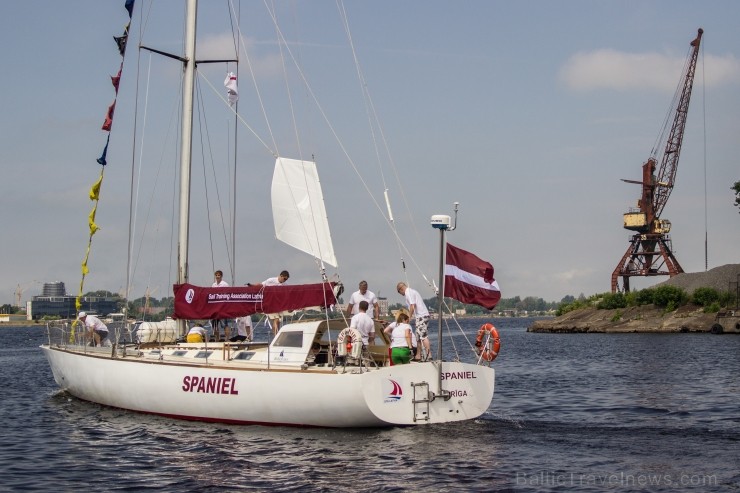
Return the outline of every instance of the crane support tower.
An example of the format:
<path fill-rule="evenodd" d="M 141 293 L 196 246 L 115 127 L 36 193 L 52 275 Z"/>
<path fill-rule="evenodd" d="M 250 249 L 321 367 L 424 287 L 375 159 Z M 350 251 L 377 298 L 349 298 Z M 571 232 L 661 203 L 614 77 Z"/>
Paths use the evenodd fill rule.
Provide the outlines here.
<path fill-rule="evenodd" d="M 691 49 L 671 108 L 675 113 L 669 135 L 665 141 L 664 152 L 659 165 L 655 153 L 660 146 L 656 145 L 650 158 L 642 165 L 642 181 L 622 179 L 628 183 L 641 184 L 642 192 L 636 208 L 624 213 L 624 228 L 635 232 L 630 238 L 627 250 L 614 270 L 611 279 L 611 289 L 613 293 L 620 291 L 619 276 L 623 279 L 621 291 L 630 292 L 629 278 L 635 276 L 644 277 L 666 275 L 671 277 L 684 272 L 673 253 L 669 234 L 671 225 L 669 220 L 660 217 L 673 188 L 686 122 L 699 50 L 703 29 L 699 29 L 697 36 L 690 44 Z"/>

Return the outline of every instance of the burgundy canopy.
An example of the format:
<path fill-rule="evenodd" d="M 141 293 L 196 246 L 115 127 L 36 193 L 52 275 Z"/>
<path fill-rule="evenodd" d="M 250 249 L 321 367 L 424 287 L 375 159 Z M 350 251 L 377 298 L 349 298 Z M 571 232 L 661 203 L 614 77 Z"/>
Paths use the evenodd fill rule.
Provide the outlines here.
<path fill-rule="evenodd" d="M 336 283 L 319 283 L 315 284 L 270 286 L 256 287 L 252 286 L 232 287 L 202 287 L 187 284 L 174 285 L 174 319 L 211 319 L 232 318 L 259 313 L 275 313 L 319 306 L 323 307 L 336 304 L 333 288 Z"/>

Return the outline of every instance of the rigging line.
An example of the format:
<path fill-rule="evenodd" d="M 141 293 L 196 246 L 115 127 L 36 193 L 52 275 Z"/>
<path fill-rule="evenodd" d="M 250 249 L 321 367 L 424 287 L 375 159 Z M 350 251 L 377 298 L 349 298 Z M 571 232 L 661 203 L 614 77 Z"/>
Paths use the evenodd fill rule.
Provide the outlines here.
<path fill-rule="evenodd" d="M 208 149 L 216 196 L 216 200 L 218 207 L 218 212 L 221 219 L 221 226 L 225 225 L 223 214 L 223 210 L 213 156 L 212 148 L 205 113 L 201 87 L 198 83 L 196 92 L 198 99 L 199 118 L 198 118 L 201 149 L 201 158 L 204 180 L 204 185 L 208 228 L 209 232 L 209 239 L 211 252 L 212 270 L 215 270 L 213 234 L 210 218 L 210 202 L 208 190 L 208 180 L 206 172 L 206 161 L 205 150 Z M 226 228 L 223 226 L 224 238 L 229 266 L 232 266 L 230 250 L 226 233 Z"/>
<path fill-rule="evenodd" d="M 143 11 L 143 6 L 140 10 L 140 34 L 139 38 L 141 47 L 141 41 L 143 38 L 144 33 L 147 29 L 148 22 L 149 22 L 154 2 L 153 0 L 149 5 L 148 12 L 145 18 Z"/>
<path fill-rule="evenodd" d="M 263 0 L 263 1 L 273 23 L 278 39 L 278 45 L 280 46 L 281 60 L 284 59 L 284 56 L 282 48 L 284 45 L 300 77 L 304 82 L 304 87 L 306 87 L 315 103 L 319 106 L 320 111 L 326 120 L 326 117 L 310 87 L 306 79 L 300 64 L 298 62 L 281 30 L 274 12 L 269 7 L 267 4 L 267 0 Z M 291 101 L 291 112 L 293 108 L 292 99 Z M 277 152 L 277 144 L 274 145 Z M 288 91 L 289 97 L 290 95 L 290 91 Z M 286 78 L 286 84 L 287 82 L 287 76 Z"/>
<path fill-rule="evenodd" d="M 452 348 L 452 351 L 455 355 L 455 361 L 460 361 L 459 351 L 451 330 L 449 319 L 443 319 L 449 342 Z M 454 320 L 458 330 L 465 338 L 469 345 L 472 350 L 472 347 L 467 339 L 467 336 L 462 329 L 456 317 L 453 316 L 452 319 Z M 441 344 L 440 340 L 437 344 Z M 441 317 L 441 310 L 440 315 Z"/>
<path fill-rule="evenodd" d="M 174 135 L 175 152 L 172 157 L 173 158 L 172 167 L 174 171 L 172 178 L 170 196 L 172 199 L 170 202 L 170 223 L 169 225 L 170 237 L 168 252 L 173 252 L 177 251 L 179 217 L 177 199 L 179 191 L 180 174 L 180 154 L 182 137 L 181 133 L 176 131 Z M 183 116 L 182 107 L 182 98 L 184 71 L 182 71 L 180 77 L 180 82 L 178 92 L 175 96 L 175 107 L 173 111 L 171 121 L 174 121 L 176 127 L 181 129 Z M 174 291 L 173 286 L 174 282 L 173 275 L 179 280 L 178 275 L 179 266 L 177 264 L 178 259 L 176 255 L 168 255 L 167 282 L 167 293 L 173 297 Z M 160 159 L 160 163 L 164 162 L 164 147 Z M 171 124 L 167 133 L 167 139 L 173 127 Z"/>
<path fill-rule="evenodd" d="M 278 46 L 280 54 L 281 66 L 283 70 L 283 79 L 285 83 L 285 87 L 293 126 L 299 158 L 303 161 L 303 155 L 300 136 L 298 130 L 297 119 L 295 113 L 295 108 L 290 88 L 288 75 L 283 50 L 283 44 L 278 41 Z M 276 19 L 274 1 L 272 5 L 271 15 L 273 19 Z M 278 27 L 275 21 L 274 26 L 277 34 Z"/>
<path fill-rule="evenodd" d="M 236 113 L 234 113 L 237 117 L 239 121 L 243 123 L 264 146 L 267 150 L 271 152 L 276 159 L 280 156 L 272 151 L 269 147 L 256 133 L 246 122 L 241 116 Z M 217 91 L 213 85 L 201 71 L 197 72 L 201 80 L 202 78 L 213 91 L 222 101 L 228 105 L 227 100 L 223 97 L 219 91 Z M 345 150 L 345 155 L 347 155 L 346 152 Z M 233 111 L 233 107 L 231 110 Z"/>
<path fill-rule="evenodd" d="M 278 27 L 274 16 L 273 21 L 276 25 L 277 30 L 281 40 L 285 43 L 286 49 L 298 71 L 299 74 L 312 99 L 318 108 L 321 115 L 338 144 L 342 152 L 345 156 L 361 182 L 366 191 L 373 201 L 377 208 L 382 214 L 382 210 L 359 171 L 356 165 L 352 159 L 323 108 L 317 98 L 303 72 L 297 62 L 287 42 Z"/>
<path fill-rule="evenodd" d="M 233 171 L 231 187 L 229 189 L 229 211 L 231 235 L 230 242 L 231 249 L 233 256 L 230 260 L 231 266 L 230 272 L 231 276 L 231 286 L 235 285 L 236 273 L 235 275 L 236 265 L 236 201 L 237 196 L 236 189 L 236 184 L 237 180 L 236 176 L 237 170 L 236 148 L 237 144 L 237 127 L 235 124 L 234 129 L 234 141 L 233 146 L 234 150 L 233 161 Z M 227 121 L 227 175 L 229 170 L 229 165 L 232 161 L 230 154 L 232 147 L 230 140 L 231 138 L 231 126 L 229 121 Z"/>
<path fill-rule="evenodd" d="M 393 227 L 390 223 L 389 219 L 385 217 L 382 208 L 370 190 L 367 184 L 360 173 L 354 161 L 351 157 L 328 117 L 311 87 L 305 75 L 298 65 L 289 45 L 286 42 L 286 49 L 294 63 L 309 94 L 316 105 L 321 115 L 335 139 L 345 157 L 359 179 L 366 192 L 370 197 L 375 206 L 390 228 L 393 232 Z M 424 273 L 403 242 L 398 234 L 394 230 L 394 235 L 398 238 L 404 250 L 411 258 L 412 263 L 426 280 Z M 280 37 L 284 40 L 282 33 L 278 30 Z"/>
<path fill-rule="evenodd" d="M 337 6 L 345 31 L 352 54 L 353 59 L 365 106 L 365 110 L 368 121 L 368 125 L 370 130 L 378 167 L 384 189 L 387 189 L 387 186 L 381 162 L 377 139 L 375 132 L 375 124 L 379 124 L 376 115 L 371 114 L 370 107 L 371 103 L 369 101 L 370 97 L 366 81 L 362 72 L 349 25 L 349 21 L 346 10 L 342 1 L 337 0 Z M 373 116 L 375 116 L 376 120 L 374 125 Z"/>
<path fill-rule="evenodd" d="M 232 285 L 236 285 L 236 219 L 237 211 L 236 206 L 237 202 L 237 164 L 238 128 L 237 121 L 234 117 L 233 174 L 230 202 L 231 232 L 231 246 L 233 254 L 233 262 L 231 268 L 231 281 Z M 236 62 L 236 69 L 237 81 L 239 78 L 239 47 L 236 32 L 234 18 L 236 17 L 232 13 L 234 10 L 233 1 L 229 0 L 229 16 L 231 27 L 232 39 Z M 235 113 L 238 114 L 238 97 L 235 106 Z M 241 0 L 239 3 L 239 15 L 241 12 Z M 236 24 L 238 27 L 240 18 L 238 15 Z M 231 136 L 230 127 L 227 135 Z M 229 67 L 229 63 L 227 63 L 227 72 Z M 229 150 L 233 147 L 229 144 Z"/>
<path fill-rule="evenodd" d="M 291 118 L 298 153 L 301 163 L 304 163 L 300 136 L 298 130 L 297 120 L 295 112 L 295 108 L 289 83 L 288 76 L 283 49 L 283 44 L 278 40 L 278 46 L 280 54 L 281 65 L 283 72 L 283 77 Z M 273 24 L 279 39 L 279 29 L 276 20 L 275 6 L 273 1 L 272 6 L 265 5 L 274 21 Z M 314 260 L 319 268 L 320 272 L 324 270 L 323 262 L 321 261 L 322 255 L 320 242 L 317 242 L 315 246 L 318 251 L 318 260 L 314 255 Z M 301 164 L 304 189 L 309 192 L 308 181 L 305 170 L 307 167 Z M 298 204 L 292 187 L 289 187 L 291 200 L 294 208 L 298 209 Z M 306 228 L 305 221 L 300 222 L 304 238 L 310 241 L 310 237 Z M 307 193 L 312 218 L 315 217 L 314 205 L 310 198 L 311 194 Z M 314 238 L 318 238 L 318 233 L 315 220 L 312 222 Z M 282 160 L 278 160 L 279 165 L 284 168 Z M 283 168 L 283 174 L 287 176 Z"/>
<path fill-rule="evenodd" d="M 129 218 L 127 248 L 126 281 L 126 302 L 131 293 L 134 273 L 132 264 L 136 221 L 138 210 L 138 199 L 134 199 L 134 196 L 138 197 L 138 192 L 140 185 L 140 178 L 136 179 L 136 140 L 135 138 L 138 126 L 138 111 L 140 72 L 141 74 L 141 48 L 137 52 L 136 79 L 134 96 L 135 106 L 133 125 L 133 133 L 134 137 L 132 145 L 131 162 L 131 173 L 129 195 Z M 143 9 L 139 9 L 138 12 L 140 17 L 139 30 L 139 40 L 141 40 L 142 30 L 141 32 Z M 148 95 L 149 79 L 147 79 L 147 87 L 145 101 L 148 101 Z M 148 73 L 151 73 L 151 53 L 149 59 L 149 68 Z M 145 109 L 144 120 L 144 129 L 146 124 L 146 111 Z M 126 303 L 126 314 L 128 304 Z"/>
<path fill-rule="evenodd" d="M 337 6 L 345 31 L 351 51 L 356 70 L 361 92 L 362 92 L 365 109 L 378 168 L 382 183 L 387 211 L 387 217 L 394 232 L 396 237 L 398 237 L 397 227 L 393 217 L 390 199 L 389 192 L 381 160 L 377 137 L 375 131 L 375 125 L 377 125 L 382 137 L 382 128 L 376 111 L 375 110 L 364 75 L 360 66 L 359 59 L 355 47 L 350 28 L 348 16 L 342 0 L 337 0 Z M 401 262 L 402 270 L 405 274 L 405 263 L 400 246 L 396 240 L 396 246 L 398 250 Z M 387 143 L 384 138 L 386 153 L 390 158 L 390 154 Z M 406 281 L 408 282 L 408 276 L 404 275 Z"/>
<path fill-rule="evenodd" d="M 229 106 L 228 101 L 223 95 L 221 90 L 215 88 L 215 87 L 211 82 L 202 72 L 198 71 L 197 74 L 199 78 L 206 82 L 213 92 L 230 110 L 236 117 L 254 136 L 273 157 L 277 157 L 278 156 L 277 152 L 272 149 L 244 119 L 241 115 L 237 113 L 235 109 Z"/>
<path fill-rule="evenodd" d="M 259 89 L 251 60 L 242 34 L 240 25 L 237 23 L 237 30 L 242 49 L 243 49 L 249 71 L 262 113 L 264 119 L 273 143 L 273 149 L 271 149 L 243 119 L 241 116 L 237 115 L 239 119 L 276 158 L 277 156 L 277 145 L 264 104 L 264 102 Z M 233 5 L 230 6 L 235 16 L 236 14 L 233 10 Z"/>
<path fill-rule="evenodd" d="M 180 152 L 176 151 L 173 156 L 176 161 L 172 164 L 174 169 L 171 194 L 172 199 L 170 213 L 170 237 L 169 252 L 176 251 L 177 242 L 179 238 L 177 226 L 179 224 L 178 209 L 175 202 L 179 188 L 179 176 L 180 168 L 178 165 Z M 173 274 L 179 280 L 177 276 L 177 255 L 168 255 L 169 263 L 167 271 L 168 273 L 168 294 L 174 295 L 173 278 Z M 180 149 L 179 141 L 181 140 L 182 136 L 175 133 L 176 149 Z M 179 127 L 181 128 L 182 110 L 176 113 Z M 179 100 L 177 107 L 181 108 L 182 96 Z M 184 90 L 181 82 L 180 87 L 180 91 Z"/>
<path fill-rule="evenodd" d="M 280 52 L 280 56 L 286 93 L 289 105 L 298 154 L 301 162 L 304 162 L 302 146 L 295 111 L 295 106 L 290 88 L 288 74 L 285 62 L 285 55 L 283 49 L 283 43 L 280 42 L 281 37 L 279 27 L 277 23 L 275 7 L 273 1 L 272 9 L 266 5 L 270 13 L 276 33 L 278 37 L 278 45 Z M 318 257 L 314 256 L 314 260 L 323 278 L 325 278 L 325 266 L 323 262 L 323 253 L 321 249 L 321 242 L 316 242 L 315 246 L 318 253 Z M 309 192 L 308 179 L 305 171 L 306 167 L 302 165 L 304 188 Z M 312 218 L 316 216 L 315 205 L 310 199 L 310 194 L 308 194 L 309 200 L 309 206 Z M 294 208 L 298 209 L 298 204 L 292 187 L 289 189 Z M 314 238 L 318 238 L 318 230 L 316 221 L 312 221 Z M 304 234 L 304 238 L 309 239 L 311 238 L 305 228 L 305 223 L 301 220 L 301 224 Z M 317 164 L 312 155 L 312 160 L 318 171 Z M 321 196 L 321 201 L 323 206 L 324 199 L 322 191 Z M 293 60 L 295 64 L 298 65 L 297 61 Z M 335 258 L 337 254 L 333 251 Z M 281 166 L 283 161 L 279 161 Z M 285 45 L 287 48 L 287 41 Z"/>
<path fill-rule="evenodd" d="M 682 93 L 687 71 L 691 61 L 690 53 L 693 48 L 689 47 L 684 63 L 678 83 L 666 115 L 660 132 L 651 152 L 651 156 L 656 157 L 667 138 L 666 135 L 669 131 L 669 123 L 673 119 L 674 113 L 674 109 L 676 109 Z"/>
<path fill-rule="evenodd" d="M 145 8 L 139 9 L 140 18 L 139 29 L 139 48 L 141 49 L 148 23 L 151 17 L 154 2 L 150 2 L 146 14 L 144 12 Z M 173 202 L 172 204 L 170 226 L 170 251 L 172 251 L 175 243 L 176 231 L 174 226 L 176 223 L 176 214 Z M 168 294 L 172 294 L 172 274 L 174 271 L 173 262 L 177 259 L 173 256 L 169 256 L 168 274 L 167 278 Z M 131 268 L 131 276 L 135 278 L 139 257 L 143 248 L 143 240 L 148 222 L 148 213 L 144 231 L 142 231 L 142 240 L 139 245 L 139 252 L 137 253 L 136 260 Z M 176 165 L 173 182 L 172 197 L 174 197 L 178 182 L 177 178 L 179 169 Z M 157 177 L 162 166 L 164 155 L 164 150 L 160 158 L 160 165 L 157 169 Z M 153 203 L 155 193 L 153 189 L 149 204 Z M 170 124 L 165 140 L 167 140 L 172 128 Z M 138 101 L 138 73 L 140 72 L 137 68 L 137 103 Z M 175 113 L 179 104 L 179 100 L 173 111 L 173 116 Z M 136 235 L 131 234 L 131 242 Z M 182 90 L 182 83 L 180 86 L 180 95 Z M 177 155 L 174 160 L 177 161 Z"/>
<path fill-rule="evenodd" d="M 239 31 L 238 27 L 239 23 L 237 22 L 235 30 L 234 18 L 240 19 L 240 16 L 238 16 L 234 9 L 233 0 L 228 0 L 229 12 L 229 18 L 231 26 L 232 38 L 233 46 L 237 63 L 238 65 L 238 59 L 239 51 L 238 46 L 237 37 L 234 33 Z M 239 2 L 239 9 L 241 12 L 241 2 Z"/>
<path fill-rule="evenodd" d="M 202 94 L 201 86 L 197 84 L 200 106 L 200 114 L 206 131 L 201 133 L 201 140 L 205 132 L 205 138 L 208 144 L 209 156 L 216 194 L 219 215 L 221 220 L 222 229 L 224 237 L 224 243 L 226 246 L 227 259 L 230 269 L 233 270 L 232 254 L 228 240 L 226 228 L 227 223 L 224 219 L 223 208 L 221 201 L 221 196 L 216 173 L 209 128 L 206 116 Z M 201 149 L 203 153 L 205 149 L 201 141 Z M 203 165 L 205 169 L 205 159 L 203 156 Z M 227 176 L 229 176 L 228 169 L 228 161 L 227 164 Z M 210 216 L 209 221 L 210 224 Z"/>
<path fill-rule="evenodd" d="M 206 217 L 206 222 L 208 229 L 208 235 L 210 248 L 211 264 L 211 271 L 215 271 L 215 264 L 213 244 L 213 233 L 210 218 L 210 209 L 209 188 L 207 185 L 207 176 L 206 172 L 205 159 L 203 155 L 203 131 L 199 132 L 201 140 L 201 162 L 203 175 L 205 199 Z M 202 127 L 201 117 L 202 119 L 202 111 L 199 111 L 198 124 Z M 202 104 L 200 91 L 197 91 L 198 101 L 198 105 Z"/>
<path fill-rule="evenodd" d="M 342 0 L 337 0 L 337 4 L 340 14 L 351 49 L 364 101 L 374 148 L 383 186 L 388 215 L 387 217 L 396 236 L 398 235 L 395 221 L 393 217 L 388 188 L 380 157 L 375 129 L 375 125 L 377 125 L 383 142 L 386 154 L 393 167 L 394 171 L 396 171 L 387 141 L 384 134 L 366 81 L 359 64 L 359 60 L 352 37 L 347 13 Z M 405 280 L 408 284 L 408 277 L 405 266 L 405 262 L 401 248 L 396 240 L 396 245 L 398 249 Z M 409 212 L 408 204 L 404 199 Z M 401 192 L 403 196 L 403 190 L 401 187 Z M 399 184 L 401 180 L 397 180 Z"/>
<path fill-rule="evenodd" d="M 286 93 L 289 105 L 298 154 L 301 162 L 304 163 L 301 141 L 295 111 L 295 107 L 290 87 L 283 48 L 283 43 L 278 42 L 280 54 Z M 316 242 L 315 247 L 318 252 L 318 258 L 314 255 L 314 260 L 321 273 L 325 276 L 325 267 L 323 263 L 323 253 L 321 250 L 321 242 Z M 279 38 L 279 28 L 277 24 L 275 11 L 273 2 L 270 14 L 274 21 L 274 26 L 276 34 Z M 304 189 L 309 192 L 308 179 L 306 173 L 306 166 L 302 165 L 302 172 Z M 312 194 L 308 193 L 309 202 L 309 206 L 312 218 L 316 216 L 315 205 L 310 199 Z M 293 191 L 292 187 L 289 187 L 290 195 L 294 207 L 298 210 L 298 202 Z M 301 221 L 304 238 L 310 240 L 311 238 L 307 232 L 305 223 Z M 316 221 L 312 221 L 314 238 L 318 238 L 318 231 Z M 312 159 L 314 167 L 318 168 L 316 162 Z M 323 202 L 323 192 L 320 200 Z M 283 163 L 279 161 L 282 168 Z"/>
<path fill-rule="evenodd" d="M 381 215 L 385 218 L 382 209 L 367 185 L 343 143 L 339 137 L 334 127 L 329 120 L 327 115 L 317 98 L 306 78 L 282 33 L 277 25 L 276 20 L 273 15 L 272 19 L 276 26 L 277 33 L 285 44 L 286 50 L 297 69 L 299 75 L 312 99 L 318 108 L 321 115 L 355 173 Z M 411 261 L 425 279 L 427 278 L 420 267 L 396 232 L 393 233 L 401 243 L 403 250 L 411 256 Z M 240 116 L 240 121 L 247 125 L 251 132 L 259 138 L 255 132 L 244 121 Z M 225 99 L 214 88 L 214 92 L 225 101 Z M 213 89 L 213 85 L 201 74 L 204 79 Z M 393 228 L 386 217 L 386 221 L 393 232 Z M 254 74 L 250 66 L 250 71 L 254 79 Z M 265 143 L 260 139 L 264 146 L 269 149 Z"/>
<path fill-rule="evenodd" d="M 133 243 L 136 233 L 136 225 L 138 217 L 138 212 L 139 196 L 141 185 L 141 179 L 143 163 L 143 155 L 145 146 L 144 136 L 145 138 L 148 118 L 148 110 L 152 56 L 150 51 L 149 56 L 146 74 L 146 81 L 144 95 L 144 110 L 141 139 L 139 149 L 138 174 L 136 171 L 136 138 L 133 139 L 132 152 L 131 189 L 130 193 L 129 220 L 129 266 L 128 268 L 132 281 L 138 264 L 138 254 L 135 262 L 131 265 L 133 253 Z M 138 123 L 139 80 L 141 56 L 141 49 L 139 49 L 137 60 L 137 76 L 135 102 L 136 100 L 136 110 L 134 114 L 134 124 L 133 135 L 136 136 Z M 127 291 L 132 288 L 127 279 Z M 146 230 L 146 223 L 142 235 Z M 134 185 L 135 176 L 136 174 L 136 184 Z"/>
<path fill-rule="evenodd" d="M 135 208 L 139 201 L 134 201 L 134 186 L 136 171 L 136 141 L 134 137 L 131 158 L 131 179 L 129 193 L 129 218 L 127 248 L 126 271 L 126 286 L 124 311 L 128 317 L 128 300 L 131 294 L 133 273 L 132 269 L 133 241 L 135 233 L 136 216 L 137 212 Z M 135 96 L 136 106 L 138 106 L 139 84 L 139 78 L 141 59 L 141 51 L 139 48 L 137 58 L 137 68 L 136 73 Z M 141 46 L 141 40 L 143 36 L 144 16 L 143 18 L 143 9 L 138 9 L 139 19 L 139 47 Z M 135 137 L 138 124 L 138 112 L 135 111 L 134 115 L 133 134 Z M 136 185 L 136 194 L 138 198 L 139 181 Z M 126 57 L 123 57 L 121 65 L 122 67 Z M 129 28 L 130 30 L 131 17 L 129 20 Z M 151 3 L 149 12 L 151 13 Z M 151 55 L 149 64 L 151 64 Z"/>
<path fill-rule="evenodd" d="M 704 214 L 705 236 L 705 271 L 708 271 L 708 210 L 707 187 L 707 146 L 706 123 L 706 98 L 705 59 L 704 44 L 701 45 L 702 55 L 701 59 L 702 63 L 702 108 L 703 130 L 703 151 L 704 185 Z"/>
<path fill-rule="evenodd" d="M 172 174 L 170 212 L 170 246 L 168 251 L 173 252 L 177 251 L 178 242 L 180 241 L 179 230 L 179 210 L 178 199 L 180 192 L 180 164 L 182 152 L 182 141 L 183 137 L 181 132 L 175 130 L 174 135 L 175 151 L 172 157 L 172 168 L 175 172 Z M 185 83 L 185 71 L 180 71 L 180 85 L 177 96 L 178 96 L 176 107 L 175 122 L 178 128 L 182 128 L 183 110 L 183 94 Z M 169 294 L 173 294 L 173 274 L 175 279 L 179 281 L 179 274 L 178 255 L 168 255 L 169 263 L 167 267 L 168 278 L 167 283 L 171 290 Z M 188 278 L 191 273 L 187 272 Z"/>
<path fill-rule="evenodd" d="M 375 130 L 375 124 L 377 126 L 386 156 L 394 173 L 406 211 L 409 217 L 413 217 L 407 196 L 398 173 L 398 169 L 392 156 L 388 142 L 366 81 L 362 72 L 351 33 L 348 16 L 342 0 L 337 0 L 337 5 L 351 49 L 365 104 L 374 147 L 383 185 L 389 219 L 392 228 L 398 237 L 395 221 L 392 214 L 386 179 L 381 162 Z M 412 226 L 418 243 L 422 244 L 417 225 L 412 221 Z M 406 274 L 405 261 L 400 247 L 397 243 L 401 259 L 402 271 Z M 428 280 L 424 275 L 425 281 L 429 284 Z M 408 284 L 408 276 L 405 275 L 406 280 Z"/>
<path fill-rule="evenodd" d="M 132 279 L 134 278 L 138 268 L 139 262 L 144 246 L 144 239 L 147 233 L 150 217 L 153 207 L 159 180 L 163 167 L 166 150 L 164 145 L 162 150 L 153 180 L 151 181 L 152 189 L 149 198 L 145 216 L 143 222 L 143 226 L 137 252 L 136 253 L 131 272 Z M 174 124 L 176 123 L 179 108 L 182 85 L 180 83 L 180 91 L 176 94 L 167 131 L 162 142 L 166 143 L 170 138 Z M 141 178 L 143 175 L 144 147 L 143 140 L 146 132 L 142 131 L 139 161 L 138 181 L 135 196 L 135 200 L 137 211 L 140 200 L 139 195 Z M 145 129 L 148 121 L 148 105 L 150 89 L 149 81 L 149 77 L 151 70 L 151 65 L 147 77 L 147 83 L 145 93 L 144 127 Z M 135 114 L 135 118 L 138 118 L 138 103 Z M 135 212 L 136 220 L 138 219 L 138 212 Z M 136 236 L 132 234 L 132 242 Z M 151 260 L 154 257 L 149 254 Z M 172 197 L 176 196 L 173 191 Z M 155 246 L 159 243 L 155 241 Z"/>
<path fill-rule="evenodd" d="M 463 336 L 469 347 L 474 353 L 475 351 L 474 346 L 470 339 L 463 329 L 459 322 L 458 318 L 453 316 L 453 319 L 458 330 Z M 453 314 L 453 309 L 443 297 L 443 304 L 448 313 Z M 450 335 L 450 339 L 452 343 L 454 351 L 459 358 L 457 349 L 452 336 Z M 445 324 L 448 330 L 448 334 L 450 333 L 449 322 L 445 320 Z"/>

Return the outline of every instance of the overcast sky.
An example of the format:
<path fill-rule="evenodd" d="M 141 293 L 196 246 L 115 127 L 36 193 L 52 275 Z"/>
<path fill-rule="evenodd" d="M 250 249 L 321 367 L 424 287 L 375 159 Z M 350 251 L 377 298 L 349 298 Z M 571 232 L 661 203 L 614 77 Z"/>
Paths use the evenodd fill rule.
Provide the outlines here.
<path fill-rule="evenodd" d="M 675 187 L 662 215 L 673 223 L 671 234 L 676 257 L 687 273 L 705 271 L 705 231 L 709 268 L 740 261 L 740 219 L 730 188 L 740 177 L 740 38 L 737 34 L 738 1 L 567 1 L 344 1 L 354 57 L 335 0 L 296 0 L 277 3 L 277 20 L 288 47 L 280 43 L 262 2 L 241 2 L 243 46 L 239 71 L 239 112 L 249 126 L 238 127 L 236 252 L 226 251 L 231 237 L 228 203 L 234 198 L 227 172 L 234 121 L 221 101 L 224 75 L 236 65 L 201 65 L 199 84 L 203 105 L 217 107 L 215 115 L 201 118 L 194 148 L 190 282 L 210 285 L 214 268 L 225 270 L 228 282 L 256 282 L 290 269 L 292 284 L 319 280 L 314 260 L 275 241 L 268 201 L 274 154 L 317 159 L 339 268 L 335 270 L 351 293 L 364 278 L 375 292 L 397 303 L 396 281 L 407 280 L 426 297 L 433 296 L 423 277 L 437 281 L 439 234 L 428 225 L 432 214 L 451 214 L 453 201 L 460 202 L 459 224 L 448 241 L 492 262 L 504 298 L 534 296 L 548 301 L 609 291 L 611 274 L 627 247 L 630 232 L 622 228 L 622 214 L 636 205 L 640 189 L 619 179 L 638 179 L 666 118 L 690 45 L 700 27 L 705 30 Z M 43 282 L 64 281 L 70 294 L 77 294 L 88 237 L 89 189 L 101 173 L 96 161 L 108 135 L 99 128 L 114 94 L 108 77 L 116 73 L 121 60 L 111 36 L 120 35 L 127 18 L 123 0 L 0 2 L 0 41 L 4 49 L 0 94 L 1 224 L 0 303 L 15 303 L 19 285 L 23 302 L 40 293 Z M 137 0 L 96 221 L 101 230 L 94 236 L 84 291 L 125 289 L 131 163 L 142 164 L 132 266 L 132 299 L 148 290 L 156 298 L 170 295 L 176 261 L 170 250 L 174 159 L 169 156 L 177 126 L 179 68 L 175 61 L 137 52 L 140 31 L 145 45 L 180 53 L 181 1 L 161 1 L 152 9 Z M 201 1 L 198 59 L 233 57 L 227 1 Z M 383 190 L 389 194 L 403 251 L 387 224 Z M 136 89 L 140 103 L 136 122 L 145 142 L 131 151 Z M 666 278 L 633 279 L 632 288 L 645 288 Z M 370 98 L 363 98 L 357 70 L 361 72 Z M 258 101 L 252 80 L 256 80 L 263 102 Z"/>

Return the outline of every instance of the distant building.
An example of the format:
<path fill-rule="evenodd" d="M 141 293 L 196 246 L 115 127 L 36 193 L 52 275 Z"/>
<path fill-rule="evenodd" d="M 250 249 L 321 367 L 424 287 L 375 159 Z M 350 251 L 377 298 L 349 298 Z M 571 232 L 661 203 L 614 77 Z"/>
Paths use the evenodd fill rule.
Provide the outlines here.
<path fill-rule="evenodd" d="M 379 297 L 378 299 L 379 311 L 380 313 L 376 316 L 384 316 L 388 315 L 389 311 L 389 302 L 387 298 Z"/>
<path fill-rule="evenodd" d="M 24 314 L 0 314 L 0 323 L 6 323 L 21 322 L 26 320 L 26 315 Z"/>
<path fill-rule="evenodd" d="M 77 313 L 75 305 L 75 296 L 71 296 L 66 294 L 65 286 L 63 282 L 52 282 L 50 283 L 45 283 L 43 287 L 42 295 L 33 297 L 31 301 L 27 303 L 28 309 L 28 318 L 39 319 L 45 316 L 58 316 L 62 318 L 75 318 Z M 81 300 L 82 310 L 97 313 L 103 315 L 119 311 L 121 299 L 109 297 L 83 297 Z"/>
<path fill-rule="evenodd" d="M 141 313 L 145 316 L 152 315 L 158 315 L 164 312 L 169 308 L 167 307 L 148 307 L 144 309 L 141 309 L 139 313 Z"/>

